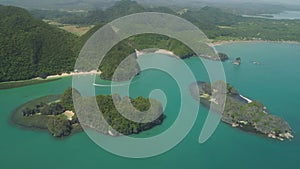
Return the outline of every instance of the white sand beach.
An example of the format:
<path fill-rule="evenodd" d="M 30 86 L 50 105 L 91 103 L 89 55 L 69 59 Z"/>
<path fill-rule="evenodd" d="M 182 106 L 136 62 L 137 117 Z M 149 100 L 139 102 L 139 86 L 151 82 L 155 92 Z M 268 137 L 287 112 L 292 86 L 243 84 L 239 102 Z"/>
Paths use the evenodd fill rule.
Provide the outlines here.
<path fill-rule="evenodd" d="M 137 57 L 138 57 L 144 54 L 149 53 L 162 54 L 172 56 L 178 58 L 180 58 L 176 55 L 171 51 L 170 51 L 163 49 L 158 49 L 153 52 L 150 52 L 140 51 L 136 49 L 135 50 Z"/>
<path fill-rule="evenodd" d="M 162 54 L 168 55 L 175 56 L 177 56 L 171 51 L 170 51 L 163 49 L 159 49 L 153 53 Z"/>
<path fill-rule="evenodd" d="M 63 113 L 67 118 L 67 119 L 71 121 L 73 118 L 73 116 L 76 114 L 72 111 L 66 111 Z"/>
<path fill-rule="evenodd" d="M 245 99 L 248 103 L 252 103 L 253 101 L 252 100 L 248 98 L 243 96 L 244 95 L 240 95 L 241 98 Z"/>
<path fill-rule="evenodd" d="M 86 72 L 75 72 L 67 73 L 63 73 L 60 75 L 55 75 L 47 76 L 47 78 L 45 79 L 57 78 L 70 76 L 83 75 L 88 75 L 99 74 L 103 73 L 101 71 L 93 70 L 94 71 Z"/>

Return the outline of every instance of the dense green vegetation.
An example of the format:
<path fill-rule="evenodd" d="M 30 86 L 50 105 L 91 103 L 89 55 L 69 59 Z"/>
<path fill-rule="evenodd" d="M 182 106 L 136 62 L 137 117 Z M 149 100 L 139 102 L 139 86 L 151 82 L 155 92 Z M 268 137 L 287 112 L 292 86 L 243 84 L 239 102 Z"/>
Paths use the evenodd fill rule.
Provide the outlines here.
<path fill-rule="evenodd" d="M 222 121 L 235 127 L 239 127 L 240 129 L 266 135 L 270 137 L 279 139 L 281 140 L 294 138 L 291 134 L 292 130 L 289 124 L 283 119 L 277 116 L 269 114 L 267 109 L 261 102 L 257 101 L 248 102 L 248 101 L 241 97 L 239 93 L 234 87 L 227 83 L 226 99 L 224 111 L 222 115 Z M 212 89 L 212 85 L 208 83 L 199 82 L 190 85 L 190 90 L 193 97 L 206 107 L 209 108 L 211 104 L 215 104 L 217 107 L 220 102 L 219 98 L 213 98 L 213 93 L 219 90 Z M 197 88 L 199 89 L 199 93 L 197 92 Z"/>
<path fill-rule="evenodd" d="M 55 117 L 48 121 L 47 125 L 48 129 L 49 132 L 55 137 L 60 137 L 67 136 L 71 134 L 72 126 L 71 122 L 64 116 L 55 116 Z"/>
<path fill-rule="evenodd" d="M 114 0 L 65 0 L 61 1 L 55 0 L 0 0 L 1 5 L 2 3 L 8 5 L 20 6 L 32 9 L 51 9 L 53 10 L 58 9 L 67 11 L 70 10 L 76 10 L 100 8 L 100 7 L 105 8 L 112 5 L 114 2 Z"/>
<path fill-rule="evenodd" d="M 73 103 L 72 92 L 72 88 L 69 88 L 65 90 L 60 99 L 61 104 L 64 105 L 64 106 L 66 110 L 70 110 L 75 111 L 74 108 Z"/>
<path fill-rule="evenodd" d="M 29 11 L 34 17 L 44 20 L 55 20 L 60 21 L 67 20 L 67 18 L 72 19 L 70 18 L 81 17 L 85 17 L 87 13 L 83 11 L 84 12 L 72 12 L 57 10 L 45 10 L 37 9 L 33 9 Z"/>
<path fill-rule="evenodd" d="M 73 110 L 73 104 L 70 108 L 70 102 L 69 98 L 72 98 L 72 89 L 68 88 L 61 96 L 47 96 L 30 101 L 22 105 L 13 112 L 12 116 L 12 120 L 14 123 L 24 127 L 27 127 L 41 129 L 47 129 L 53 136 L 57 137 L 61 137 L 68 136 L 73 133 L 81 131 L 81 127 L 77 118 L 76 113 L 71 119 L 67 119 L 70 117 L 64 114 L 66 110 Z"/>
<path fill-rule="evenodd" d="M 44 77 L 55 74 L 72 71 L 77 56 L 81 48 L 90 36 L 103 25 L 115 19 L 125 15 L 141 12 L 147 12 L 151 11 L 167 13 L 177 15 L 190 21 L 197 26 L 211 39 L 215 41 L 222 40 L 266 40 L 279 41 L 283 40 L 296 41 L 300 41 L 300 20 L 275 20 L 252 18 L 245 18 L 233 12 L 226 12 L 229 10 L 220 9 L 206 6 L 200 9 L 187 9 L 182 12 L 175 11 L 166 7 L 145 7 L 133 1 L 127 0 L 118 1 L 113 6 L 106 9 L 99 9 L 86 12 L 74 12 L 43 10 L 31 10 L 32 14 L 41 19 L 53 19 L 59 22 L 74 24 L 96 24 L 98 25 L 80 38 L 57 28 L 53 26 L 48 25 L 40 20 L 33 17 L 25 10 L 20 8 L 0 6 L 0 34 L 4 36 L 0 40 L 0 82 L 6 81 L 30 79 L 36 77 Z M 118 44 L 108 53 L 100 66 L 100 70 L 104 73 L 100 76 L 104 79 L 111 80 L 114 71 L 118 65 L 124 58 L 133 53 L 135 49 L 141 50 L 147 48 L 159 48 L 172 51 L 181 58 L 185 58 L 194 55 L 193 51 L 177 40 L 161 35 L 145 34 L 128 38 Z M 135 67 L 133 70 L 129 70 L 130 74 L 139 70 Z M 116 80 L 128 80 L 120 77 Z"/>
<path fill-rule="evenodd" d="M 66 110 L 64 106 L 62 104 L 58 103 L 47 104 L 45 103 L 41 103 L 37 105 L 36 104 L 35 108 L 29 109 L 31 108 L 26 108 L 22 111 L 23 115 L 24 116 L 28 117 L 36 114 L 47 115 L 57 115 L 61 114 Z"/>
<path fill-rule="evenodd" d="M 87 14 L 88 15 L 82 18 L 79 17 L 75 23 L 80 24 L 94 24 L 99 23 L 103 24 L 119 17 L 133 13 L 144 11 L 156 11 L 178 15 L 190 21 L 204 31 L 209 38 L 216 41 L 221 40 L 271 40 L 276 41 L 287 40 L 300 41 L 300 21 L 278 20 L 280 21 L 252 18 L 246 18 L 220 9 L 209 7 L 205 7 L 199 10 L 194 11 L 190 10 L 182 14 L 177 14 L 170 9 L 166 8 L 148 8 L 140 6 L 135 2 L 126 0 L 117 3 L 113 6 L 105 10 L 96 10 Z M 160 35 L 141 35 L 132 37 L 125 40 L 114 47 L 107 55 L 104 61 L 100 67 L 103 73 L 101 76 L 104 79 L 111 79 L 115 69 L 118 65 L 125 57 L 134 52 L 134 48 L 139 50 L 147 48 L 160 48 L 172 51 L 183 59 L 194 54 L 188 47 L 173 39 Z M 221 60 L 227 60 L 226 56 L 221 54 Z M 107 12 L 111 17 L 104 17 Z M 92 34 L 96 29 L 90 31 L 88 34 Z M 73 21 L 68 20 L 68 23 Z"/>
<path fill-rule="evenodd" d="M 58 20 L 65 23 L 80 24 L 93 24 L 106 23 L 120 17 L 134 13 L 143 12 L 149 12 L 151 11 L 167 13 L 177 15 L 188 20 L 200 28 L 210 39 L 217 40 L 267 40 L 278 41 L 285 40 L 300 41 L 300 20 L 276 20 L 242 17 L 239 10 L 234 11 L 225 7 L 222 9 L 207 6 L 200 9 L 187 9 L 187 11 L 183 13 L 178 12 L 166 7 L 161 7 L 151 8 L 142 6 L 133 1 L 128 0 L 124 0 L 117 3 L 113 6 L 105 10 L 102 9 L 89 11 L 86 15 L 63 18 L 58 18 Z M 246 14 L 273 13 L 287 8 L 275 5 L 269 10 L 264 7 L 256 8 L 247 12 L 244 10 Z M 245 4 L 242 9 L 249 7 L 249 5 Z"/>
<path fill-rule="evenodd" d="M 101 111 L 102 112 L 105 119 L 112 128 L 117 131 L 125 135 L 134 134 L 132 133 L 137 134 L 142 131 L 145 130 L 152 128 L 157 125 L 162 124 L 163 121 L 165 117 L 166 116 L 162 115 L 157 119 L 149 123 L 139 123 L 131 121 L 122 116 L 117 110 L 114 105 L 114 104 L 113 100 L 111 96 L 97 96 L 97 102 Z M 119 98 L 119 103 L 115 106 L 119 106 L 122 110 L 127 112 L 131 111 L 133 114 L 138 113 L 133 110 L 129 110 L 127 106 L 127 102 L 131 102 L 136 109 L 140 111 L 146 111 L 150 108 L 150 104 L 148 99 L 147 98 L 139 97 L 135 99 L 132 99 L 128 97 L 123 97 L 125 98 Z M 150 116 L 158 113 L 158 111 L 162 112 L 162 108 L 160 104 L 160 103 L 157 102 L 156 106 L 157 106 L 154 110 L 147 113 L 147 116 L 151 117 Z M 142 117 L 146 119 L 149 117 Z M 115 96 L 118 97 L 120 96 Z"/>
<path fill-rule="evenodd" d="M 145 12 L 147 9 L 137 3 L 137 2 L 129 0 L 123 0 L 121 1 L 117 1 L 113 6 L 106 9 L 105 10 L 101 9 L 94 10 L 88 11 L 88 13 L 84 15 L 78 16 L 79 15 L 75 15 L 68 17 L 64 17 L 58 18 L 59 21 L 64 23 L 73 24 L 92 24 L 107 23 L 113 20 L 126 15 L 142 12 Z"/>
<path fill-rule="evenodd" d="M 86 35 L 82 36 L 80 39 L 71 34 L 49 25 L 39 20 L 32 17 L 28 12 L 23 9 L 15 7 L 7 7 L 1 6 L 0 10 L 1 18 L 0 23 L 3 25 L 0 29 L 0 33 L 6 36 L 0 39 L 0 76 L 0 81 L 6 81 L 30 79 L 36 77 L 44 77 L 55 74 L 72 71 L 77 56 L 79 51 L 88 38 L 105 23 L 117 17 L 131 13 L 142 11 L 144 8 L 134 2 L 128 1 L 123 1 L 115 4 L 115 6 L 106 10 L 107 15 L 101 15 L 101 17 L 106 16 L 103 23 L 89 31 Z M 186 56 L 194 54 L 191 50 L 176 40 L 164 36 L 154 35 L 141 35 L 136 37 L 132 37 L 116 45 L 107 55 L 100 68 L 103 71 L 102 78 L 107 79 L 111 79 L 115 69 L 122 60 L 127 56 L 133 53 L 134 49 L 155 48 L 160 48 L 174 51 L 174 53 L 180 56 Z M 84 16 L 82 20 L 92 22 Z M 94 13 L 89 16 L 99 16 Z M 129 4 L 131 10 L 129 10 L 127 3 Z M 163 10 L 160 7 L 156 10 Z M 93 18 L 92 20 L 97 20 L 97 18 Z M 60 16 L 61 12 L 56 15 Z M 75 18 L 78 19 L 76 13 Z M 119 80 L 127 80 L 122 78 Z M 72 18 L 67 15 L 69 19 Z"/>
<path fill-rule="evenodd" d="M 119 43 L 113 48 L 109 51 L 100 65 L 100 70 L 104 73 L 100 74 L 101 78 L 110 80 L 115 70 L 124 59 L 131 54 L 135 53 L 135 49 L 140 50 L 144 49 L 157 48 L 169 50 L 174 52 L 174 54 L 182 58 L 185 58 L 194 55 L 194 52 L 189 48 L 187 46 L 176 40 L 163 35 L 151 34 L 145 34 L 141 35 L 138 35 L 127 39 Z M 133 74 L 138 72 L 137 63 L 130 63 L 131 66 L 126 69 L 127 72 L 133 72 Z M 121 77 L 113 80 L 130 80 Z M 123 75 L 126 77 L 130 77 L 130 75 Z M 137 65 L 133 68 L 132 65 Z"/>
<path fill-rule="evenodd" d="M 19 126 L 27 128 L 42 129 L 47 129 L 47 122 L 53 118 L 55 116 L 35 116 L 37 115 L 24 116 L 23 112 L 27 109 L 27 111 L 32 109 L 36 109 L 36 106 L 40 104 L 41 103 L 50 103 L 55 101 L 59 99 L 60 96 L 58 95 L 51 95 L 43 97 L 42 97 L 28 102 L 20 106 L 14 110 L 11 117 L 11 121 Z"/>
<path fill-rule="evenodd" d="M 12 116 L 12 121 L 15 123 L 24 127 L 28 127 L 42 129 L 47 129 L 54 137 L 62 137 L 67 136 L 75 132 L 80 131 L 81 126 L 77 117 L 76 113 L 70 117 L 66 113 L 67 109 L 75 112 L 74 109 L 72 95 L 72 88 L 68 88 L 61 96 L 46 96 L 26 103 L 15 110 Z M 131 121 L 120 114 L 116 108 L 111 95 L 100 95 L 95 98 L 103 115 L 104 119 L 90 118 L 89 114 L 94 115 L 92 110 L 78 110 L 83 111 L 88 119 L 82 119 L 84 125 L 95 129 L 106 134 L 109 134 L 108 130 L 115 135 L 119 134 L 114 132 L 114 130 L 126 135 L 135 134 L 153 128 L 153 127 L 162 123 L 165 117 L 162 113 L 162 107 L 159 102 L 151 99 L 153 107 L 150 110 L 150 104 L 149 99 L 141 97 L 134 99 L 127 97 L 122 98 L 116 94 L 112 97 L 117 98 L 118 102 L 116 103 L 122 110 L 126 110 L 134 115 L 139 112 L 128 107 L 127 103 L 131 102 L 134 107 L 139 111 L 147 111 L 147 115 L 142 118 L 147 119 L 157 114 L 161 114 L 156 120 L 146 123 L 139 123 Z M 88 101 L 91 97 L 86 98 L 84 97 L 80 97 L 81 101 Z M 79 92 L 75 91 L 75 93 L 80 96 Z M 109 126 L 103 120 L 105 119 Z M 88 125 L 84 122 L 88 121 Z"/>
<path fill-rule="evenodd" d="M 58 74 L 65 72 L 72 71 L 75 62 L 76 54 L 79 51 L 75 47 L 74 43 L 79 39 L 71 34 L 59 29 L 53 27 L 40 20 L 34 18 L 25 10 L 20 8 L 0 6 L 0 32 L 1 36 L 0 41 L 0 82 L 7 81 L 21 80 L 30 79 L 36 77 L 40 77 L 44 78 L 48 75 Z"/>
<path fill-rule="evenodd" d="M 91 11 L 84 15 L 65 18 L 60 18 L 60 21 L 65 23 L 80 24 L 101 24 L 94 28 L 84 36 L 82 38 L 82 44 L 98 29 L 104 24 L 122 16 L 134 13 L 152 11 L 168 13 L 180 16 L 190 21 L 204 31 L 209 38 L 216 41 L 221 40 L 267 40 L 278 41 L 285 40 L 300 41 L 300 22 L 296 20 L 295 21 L 283 20 L 272 20 L 253 18 L 245 18 L 239 15 L 224 10 L 211 7 L 206 7 L 196 10 L 188 10 L 185 12 L 179 14 L 166 7 L 148 8 L 140 5 L 133 1 L 127 0 L 119 1 L 113 6 L 105 10 L 100 9 Z M 116 45 L 106 56 L 99 69 L 104 73 L 100 76 L 104 79 L 110 80 L 116 68 L 123 59 L 134 52 L 134 49 L 157 48 L 166 49 L 172 51 L 181 58 L 185 58 L 194 54 L 190 49 L 181 43 L 175 40 L 162 35 L 155 35 L 148 34 L 131 37 Z M 226 60 L 226 55 L 219 55 L 224 58 L 220 60 Z M 120 78 L 119 80 L 128 80 Z"/>
<path fill-rule="evenodd" d="M 234 14 L 226 12 L 220 9 L 209 7 L 205 7 L 197 11 L 190 11 L 181 16 L 190 21 L 204 31 L 209 38 L 215 40 L 266 40 L 279 41 L 283 40 L 300 41 L 300 27 L 299 29 L 300 21 L 298 20 L 276 20 L 253 18 L 247 18 Z"/>

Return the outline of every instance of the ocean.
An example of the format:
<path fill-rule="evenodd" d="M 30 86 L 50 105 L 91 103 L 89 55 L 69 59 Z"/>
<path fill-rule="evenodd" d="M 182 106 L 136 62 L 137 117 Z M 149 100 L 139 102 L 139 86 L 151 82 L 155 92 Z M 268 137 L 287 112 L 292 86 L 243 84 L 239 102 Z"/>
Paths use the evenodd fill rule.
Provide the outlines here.
<path fill-rule="evenodd" d="M 42 96 L 61 93 L 68 87 L 72 85 L 72 77 L 67 77 L 56 81 L 0 91 L 0 130 L 1 134 L 0 155 L 0 168 L 8 168 L 12 169 L 23 168 L 33 169 L 37 168 L 50 169 L 56 168 L 58 169 L 71 168 L 75 169 L 88 168 L 94 169 L 98 168 L 111 169 L 127 168 L 160 169 L 170 168 L 177 169 L 187 168 L 192 169 L 216 169 L 220 168 L 227 169 L 264 169 L 268 168 L 277 169 L 287 168 L 291 169 L 299 167 L 300 147 L 300 113 L 299 109 L 300 101 L 300 88 L 300 44 L 279 43 L 238 43 L 221 45 L 216 47 L 218 51 L 228 54 L 231 60 L 223 63 L 227 81 L 238 89 L 240 93 L 252 99 L 261 101 L 266 105 L 271 114 L 277 115 L 288 121 L 293 130 L 294 140 L 282 142 L 242 131 L 221 122 L 212 136 L 207 142 L 200 144 L 198 138 L 208 113 L 205 108 L 200 107 L 198 116 L 192 129 L 182 142 L 168 152 L 154 157 L 142 159 L 133 159 L 117 156 L 106 151 L 97 145 L 83 132 L 64 139 L 54 138 L 44 131 L 24 129 L 10 124 L 10 112 L 23 103 Z M 168 102 L 164 113 L 167 117 L 162 125 L 140 134 L 134 137 L 150 137 L 165 131 L 172 126 L 178 115 L 180 96 L 179 88 L 174 79 L 167 74 L 156 70 L 147 70 L 140 75 L 135 83 L 130 86 L 130 97 L 143 96 L 147 97 L 153 89 L 160 89 L 165 92 Z M 185 60 L 199 81 L 208 81 L 207 73 L 203 65 L 196 56 Z M 110 87 L 96 87 L 96 94 L 110 94 Z M 231 63 L 236 57 L 241 57 L 243 63 L 239 66 L 235 66 Z M 104 83 L 102 79 L 97 79 L 96 83 Z"/>

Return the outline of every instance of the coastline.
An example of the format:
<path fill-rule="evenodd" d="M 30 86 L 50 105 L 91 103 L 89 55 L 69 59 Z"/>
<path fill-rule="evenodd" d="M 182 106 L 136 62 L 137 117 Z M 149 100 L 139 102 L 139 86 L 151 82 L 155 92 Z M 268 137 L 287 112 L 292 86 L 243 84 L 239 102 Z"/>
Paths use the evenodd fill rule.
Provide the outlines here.
<path fill-rule="evenodd" d="M 50 75 L 45 78 L 38 77 L 30 79 L 25 80 L 21 80 L 11 81 L 0 82 L 0 84 L 13 83 L 18 83 L 25 82 L 33 80 L 47 80 L 59 78 L 72 76 L 81 75 L 100 74 L 99 75 L 102 73 L 101 71 L 93 70 L 89 72 L 75 72 L 65 73 L 53 75 Z"/>
<path fill-rule="evenodd" d="M 36 110 L 40 111 L 42 109 L 37 108 L 37 105 L 41 105 L 41 103 L 50 104 L 59 99 L 64 95 L 57 94 L 59 95 L 49 95 L 45 96 L 35 99 L 29 101 L 22 104 L 12 111 L 9 119 L 9 123 L 14 126 L 24 129 L 28 129 L 40 131 L 49 131 L 53 135 L 53 129 L 49 130 L 48 124 L 49 120 L 53 120 L 61 115 L 63 115 L 71 122 L 75 114 L 73 110 L 64 109 L 64 112 L 59 114 L 48 114 L 36 113 Z M 161 125 L 166 117 L 163 113 L 159 118 L 152 122 L 150 122 L 146 125 L 139 127 L 135 130 L 130 131 L 125 133 L 119 132 L 115 132 L 118 130 L 113 130 L 110 127 L 111 123 L 106 127 L 100 127 L 96 125 L 92 124 L 83 124 L 85 123 L 80 124 L 78 120 L 75 120 L 78 122 L 72 122 L 70 131 L 70 135 L 64 135 L 54 136 L 58 138 L 64 138 L 72 135 L 79 132 L 84 131 L 84 129 L 91 129 L 105 135 L 109 135 L 115 137 L 119 136 L 128 135 L 139 134 L 139 133 L 150 129 L 156 126 Z M 24 109 L 35 110 L 34 114 L 24 116 Z M 103 120 L 105 120 L 105 116 L 103 116 Z M 134 123 L 129 125 L 135 125 Z M 130 129 L 130 126 L 127 128 Z"/>
<path fill-rule="evenodd" d="M 48 130 L 47 123 L 43 122 L 52 119 L 53 117 L 52 115 L 42 116 L 31 116 L 31 118 L 24 118 L 24 117 L 21 113 L 22 109 L 26 107 L 32 107 L 41 102 L 52 102 L 60 98 L 62 96 L 60 95 L 47 95 L 27 102 L 21 105 L 20 105 L 11 112 L 9 120 L 9 124 L 23 130 L 29 130 L 41 132 L 48 132 Z M 83 131 L 82 127 L 79 125 L 74 125 L 70 133 L 70 135 L 62 137 L 52 137 L 58 139 L 63 139 L 68 138 L 74 135 L 75 134 Z"/>
<path fill-rule="evenodd" d="M 99 75 L 103 72 L 94 70 L 93 71 L 87 72 L 77 72 L 65 73 L 54 75 L 47 76 L 47 77 L 43 79 L 43 78 L 38 77 L 26 80 L 11 81 L 1 82 L 0 83 L 0 90 L 3 89 L 10 89 L 15 88 L 22 87 L 30 85 L 44 83 L 53 81 L 58 80 L 64 77 L 74 76 L 79 75 L 88 75 L 99 74 Z"/>
<path fill-rule="evenodd" d="M 89 72 L 78 72 L 62 73 L 60 76 L 59 74 L 55 75 L 51 75 L 46 77 L 46 79 L 60 78 L 65 77 L 71 76 L 82 75 L 88 75 L 99 74 L 99 76 L 102 72 L 101 71 L 93 70 Z M 42 79 L 40 78 L 34 78 L 37 79 Z"/>
<path fill-rule="evenodd" d="M 0 82 L 0 86 L 2 84 L 7 85 L 11 83 L 13 87 L 6 87 L 1 89 L 5 89 L 14 88 L 14 83 L 27 83 L 31 81 L 38 80 L 42 83 L 43 82 L 47 82 L 47 80 L 51 80 L 58 79 L 64 77 L 66 77 L 80 75 L 100 74 L 99 75 L 102 73 L 99 69 L 99 71 L 95 70 L 93 70 L 89 72 L 75 72 L 65 73 L 67 72 L 60 74 L 47 76 L 45 79 L 38 77 L 26 80 L 8 81 L 4 82 Z M 300 46 L 300 42 L 296 41 L 282 41 L 262 40 L 216 40 L 210 39 L 210 42 L 206 44 L 211 47 L 214 47 L 226 44 L 245 43 L 280 43 L 295 44 L 299 44 Z M 155 53 L 169 55 L 169 56 L 173 56 L 180 59 L 179 57 L 175 55 L 172 51 L 170 51 L 163 49 L 155 49 L 153 52 Z M 148 52 L 143 51 L 138 51 L 136 48 L 135 50 L 137 57 L 146 53 Z M 19 87 L 26 86 L 27 84 L 23 85 L 21 84 L 16 86 Z M 29 86 L 32 83 L 28 84 Z M 181 58 L 184 59 L 186 58 Z M 38 83 L 40 82 L 35 82 Z"/>
<path fill-rule="evenodd" d="M 239 96 L 249 103 L 252 103 L 254 101 L 240 94 Z"/>
<path fill-rule="evenodd" d="M 54 81 L 62 79 L 60 78 L 53 78 L 51 79 L 33 79 L 25 80 L 15 81 L 1 82 L 0 85 L 0 90 L 10 89 L 15 88 L 27 86 L 37 84 L 45 83 Z"/>
<path fill-rule="evenodd" d="M 36 103 L 43 102 L 51 102 L 60 98 L 61 95 L 47 95 L 49 96 L 45 96 L 32 100 L 20 105 L 13 110 L 12 111 L 10 114 L 9 123 L 14 126 L 24 129 L 31 129 L 39 131 L 43 131 L 47 130 L 46 126 L 42 126 L 46 124 L 43 123 L 39 124 L 34 124 L 26 125 L 24 122 L 23 116 L 21 115 L 20 111 L 26 107 L 32 107 L 36 105 Z M 26 122 L 26 119 L 25 120 Z"/>
<path fill-rule="evenodd" d="M 162 54 L 178 57 L 171 51 L 170 51 L 163 49 L 159 49 L 154 52 L 154 53 L 158 54 Z"/>
<path fill-rule="evenodd" d="M 213 41 L 207 44 L 211 47 L 219 46 L 222 45 L 227 44 L 244 43 L 280 43 L 295 44 L 299 44 L 300 46 L 300 42 L 296 41 L 279 41 L 263 40 L 220 40 L 216 41 Z"/>
<path fill-rule="evenodd" d="M 180 59 L 180 57 L 178 57 L 178 56 L 174 54 L 174 52 L 164 49 L 154 49 L 156 50 L 149 52 L 144 50 L 138 51 L 140 50 L 135 49 L 136 56 L 138 57 L 144 54 L 150 53 L 152 52 L 156 54 L 162 54 L 174 57 L 178 59 Z"/>
<path fill-rule="evenodd" d="M 233 87 L 227 87 L 226 102 L 222 116 L 221 120 L 225 123 L 230 125 L 234 128 L 238 128 L 248 132 L 250 132 L 266 136 L 273 139 L 277 139 L 281 141 L 294 139 L 292 134 L 293 132 L 288 122 L 278 116 L 273 115 L 269 113 L 266 107 L 261 103 L 250 99 L 235 91 L 238 91 Z M 210 93 L 213 90 L 206 89 L 212 87 L 204 84 L 206 83 L 200 82 L 190 84 L 190 92 L 195 100 L 199 101 L 202 105 L 208 109 L 210 108 L 212 103 L 217 104 L 216 99 L 214 99 Z M 236 97 L 237 96 L 244 100 L 245 102 L 238 101 Z M 195 87 L 199 89 L 199 91 L 195 91 Z M 198 98 L 200 94 L 201 99 Z"/>

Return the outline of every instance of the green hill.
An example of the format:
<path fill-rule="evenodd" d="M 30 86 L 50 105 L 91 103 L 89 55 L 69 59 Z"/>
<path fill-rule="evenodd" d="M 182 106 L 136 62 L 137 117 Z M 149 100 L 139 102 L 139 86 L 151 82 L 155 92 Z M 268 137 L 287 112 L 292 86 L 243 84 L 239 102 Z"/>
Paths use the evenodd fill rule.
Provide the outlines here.
<path fill-rule="evenodd" d="M 55 74 L 72 71 L 78 53 L 81 48 L 89 37 L 105 23 L 117 17 L 131 13 L 134 13 L 145 10 L 143 7 L 132 1 L 128 0 L 117 2 L 113 7 L 106 9 L 103 23 L 95 27 L 83 36 L 79 38 L 56 27 L 49 25 L 34 17 L 25 10 L 17 7 L 3 6 L 0 7 L 0 25 L 1 23 L 0 33 L 4 35 L 0 40 L 0 82 L 7 81 L 23 80 L 38 77 L 44 77 Z M 129 38 L 119 43 L 108 53 L 100 67 L 103 72 L 102 78 L 110 80 L 115 69 L 123 59 L 134 52 L 134 49 L 142 50 L 148 48 L 159 48 L 169 50 L 182 57 L 193 55 L 193 52 L 187 47 L 178 41 L 162 35 L 145 34 Z M 97 14 L 90 15 L 92 21 Z M 166 10 L 163 8 L 155 8 L 155 10 Z"/>
<path fill-rule="evenodd" d="M 59 19 L 62 22 L 77 24 L 87 24 L 106 23 L 111 21 L 116 18 L 134 13 L 143 12 L 159 12 L 177 15 L 191 22 L 202 30 L 210 39 L 217 40 L 251 40 L 290 41 L 300 41 L 300 20 L 279 20 L 256 18 L 251 18 L 243 17 L 236 12 L 233 12 L 225 8 L 218 8 L 206 6 L 200 9 L 184 8 L 186 11 L 183 13 L 177 11 L 178 13 L 174 12 L 172 9 L 165 7 L 155 7 L 157 8 L 144 7 L 133 1 L 127 0 L 122 1 L 118 2 L 113 6 L 105 10 L 97 10 L 89 11 L 87 15 L 76 16 L 70 17 L 66 17 Z"/>
<path fill-rule="evenodd" d="M 111 80 L 114 72 L 117 67 L 126 57 L 135 52 L 135 49 L 141 50 L 151 48 L 156 48 L 165 49 L 173 52 L 181 58 L 185 58 L 194 55 L 194 52 L 184 44 L 175 39 L 170 38 L 166 36 L 154 34 L 143 34 L 128 38 L 114 46 L 107 54 L 104 59 L 100 66 L 100 70 L 104 73 L 100 74 L 102 79 Z M 78 17 L 74 20 L 69 18 L 71 23 L 92 24 L 99 24 L 88 32 L 80 38 L 83 46 L 87 39 L 106 23 L 123 16 L 135 13 L 143 12 L 148 11 L 154 12 L 174 13 L 171 9 L 163 7 L 151 8 L 145 8 L 138 4 L 137 2 L 129 0 L 123 0 L 115 3 L 115 5 L 109 8 L 104 11 L 100 10 L 96 10 L 89 12 L 86 16 L 82 18 L 78 18 Z M 124 79 L 120 78 L 119 80 L 127 80 L 129 79 Z"/>
<path fill-rule="evenodd" d="M 147 10 L 142 6 L 137 3 L 137 2 L 129 0 L 123 0 L 121 1 L 117 1 L 113 6 L 108 8 L 104 10 L 100 9 L 94 10 L 89 11 L 86 15 L 80 15 L 82 16 L 75 15 L 67 17 L 63 17 L 59 18 L 60 21 L 64 23 L 73 24 L 93 24 L 106 23 L 123 16 L 127 15 L 141 12 L 145 12 Z"/>
<path fill-rule="evenodd" d="M 176 55 L 183 59 L 195 55 L 191 49 L 181 42 L 175 39 L 171 38 L 167 36 L 155 34 L 142 34 L 140 35 L 132 36 L 122 41 L 117 44 L 107 53 L 102 62 L 99 68 L 102 72 L 101 77 L 102 79 L 111 80 L 112 77 L 116 69 L 125 58 L 135 52 L 135 49 L 139 50 L 156 48 L 163 49 L 171 51 Z M 80 38 L 82 43 L 82 44 L 96 31 L 102 26 L 99 25 L 90 30 L 90 31 Z M 118 80 L 129 80 L 127 75 L 126 79 L 121 78 Z M 132 71 L 130 67 L 127 71 L 129 72 Z M 137 63 L 132 63 L 133 66 Z"/>
<path fill-rule="evenodd" d="M 0 6 L 0 32 L 1 36 L 0 41 L 0 82 L 7 81 L 21 80 L 39 77 L 45 77 L 48 75 L 59 74 L 59 73 L 71 71 L 75 62 L 76 53 L 77 53 L 76 45 L 78 38 L 71 34 L 57 28 L 51 26 L 33 17 L 25 10 L 21 8 L 9 6 Z"/>
<path fill-rule="evenodd" d="M 210 39 L 217 40 L 245 40 L 300 41 L 300 20 L 277 20 L 250 18 L 245 18 L 241 16 L 227 12 L 221 9 L 210 7 L 205 7 L 198 10 L 192 10 L 188 9 L 183 13 L 176 14 L 174 11 L 166 7 L 159 7 L 153 8 L 140 6 L 137 2 L 129 0 L 123 0 L 116 3 L 111 7 L 104 10 L 100 9 L 78 14 L 69 13 L 65 16 L 63 15 L 67 12 L 59 13 L 47 11 L 44 14 L 43 11 L 33 12 L 35 17 L 46 18 L 49 16 L 59 17 L 51 19 L 64 23 L 84 25 L 85 24 L 99 24 L 83 36 L 79 38 L 56 27 L 51 26 L 32 16 L 24 9 L 13 7 L 0 6 L 0 32 L 1 36 L 0 43 L 0 82 L 7 81 L 30 79 L 36 77 L 45 77 L 49 75 L 72 71 L 76 57 L 79 51 L 89 37 L 103 25 L 119 17 L 135 13 L 144 12 L 162 12 L 177 15 L 188 20 L 200 28 Z M 115 69 L 123 59 L 134 52 L 134 49 L 159 48 L 172 51 L 177 55 L 183 58 L 193 55 L 192 51 L 182 43 L 176 40 L 162 35 L 145 34 L 131 37 L 117 44 L 106 56 L 100 67 L 103 79 L 110 80 Z"/>

